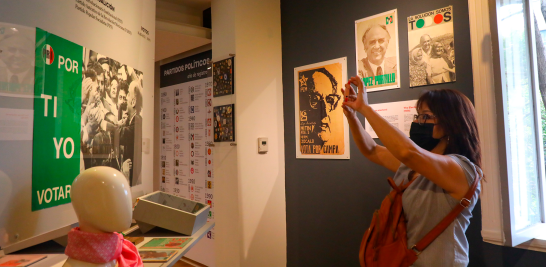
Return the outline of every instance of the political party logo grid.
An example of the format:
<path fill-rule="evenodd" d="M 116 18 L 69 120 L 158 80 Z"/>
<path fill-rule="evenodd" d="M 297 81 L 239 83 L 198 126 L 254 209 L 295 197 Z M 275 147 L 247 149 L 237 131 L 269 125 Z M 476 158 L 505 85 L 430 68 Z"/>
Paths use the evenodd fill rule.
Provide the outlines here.
<path fill-rule="evenodd" d="M 206 178 L 207 165 L 206 150 L 208 148 L 206 145 L 206 136 L 207 100 L 211 98 L 206 96 L 206 89 L 210 87 L 211 81 L 205 81 L 197 84 L 193 84 L 189 87 L 190 97 L 190 105 L 193 106 L 193 113 L 190 113 L 189 126 L 190 140 L 189 144 L 190 156 L 190 177 L 193 184 L 194 199 L 196 201 L 204 203 L 205 199 L 206 188 L 204 183 Z M 193 103 L 191 100 L 193 97 Z"/>
<path fill-rule="evenodd" d="M 211 147 L 205 146 L 205 165 L 206 169 L 205 188 L 205 196 L 206 202 L 210 207 L 211 212 L 208 217 L 208 221 L 214 221 L 214 204 L 214 198 L 213 179 L 214 181 L 213 172 L 213 148 Z M 205 137 L 206 143 L 213 143 L 214 139 L 212 135 L 214 129 L 212 121 L 214 120 L 214 116 L 212 102 L 212 96 L 210 95 L 211 89 L 212 84 L 205 84 L 209 86 L 206 90 L 206 116 Z M 214 234 L 214 228 L 211 233 Z"/>
<path fill-rule="evenodd" d="M 213 96 L 207 96 L 207 92 L 211 92 L 212 82 L 198 83 L 194 82 L 179 85 L 167 92 L 160 95 L 164 98 L 168 97 L 171 99 L 162 99 L 161 111 L 165 114 L 166 123 L 172 127 L 171 131 L 167 129 L 161 133 L 167 144 L 172 144 L 172 164 L 162 163 L 165 169 L 165 180 L 162 184 L 162 190 L 182 197 L 191 198 L 196 201 L 205 203 L 207 198 L 213 196 L 212 157 L 212 149 L 205 144 L 209 139 L 208 133 L 212 128 L 212 108 L 210 104 Z M 167 136 L 167 133 L 172 131 L 174 136 Z M 169 173 L 169 168 L 174 168 L 172 174 Z"/>
<path fill-rule="evenodd" d="M 222 60 L 213 63 L 213 96 L 215 97 L 233 94 L 234 92 L 234 57 L 233 57 Z"/>
<path fill-rule="evenodd" d="M 161 106 L 160 108 L 161 112 L 162 126 L 161 137 L 162 143 L 160 156 L 162 161 L 161 165 L 162 181 L 160 185 L 161 191 L 172 194 L 179 195 L 181 182 L 180 177 L 181 172 L 178 168 L 181 162 L 175 158 L 182 153 L 181 148 L 177 138 L 180 131 L 177 121 L 180 121 L 180 116 L 175 111 L 173 107 L 177 104 L 175 100 L 175 89 L 169 90 L 166 88 L 161 88 Z"/>
<path fill-rule="evenodd" d="M 234 108 L 234 104 L 227 105 L 219 106 L 214 107 L 213 116 L 214 116 L 213 120 L 214 128 L 214 142 L 224 142 L 228 141 L 231 142 L 235 141 L 235 125 Z"/>
<path fill-rule="evenodd" d="M 206 78 L 201 80 L 197 80 L 162 88 L 167 94 L 161 96 L 170 98 L 161 101 L 161 110 L 167 110 L 166 122 L 170 122 L 171 129 L 165 129 L 172 132 L 172 136 L 161 136 L 167 138 L 166 143 L 173 142 L 173 151 L 162 150 L 162 157 L 164 152 L 170 155 L 171 165 L 165 163 L 165 167 L 173 167 L 173 177 L 168 180 L 166 175 L 166 182 L 161 189 L 178 196 L 209 205 L 213 210 L 214 192 L 214 186 L 212 174 L 213 164 L 213 155 L 211 147 L 207 146 L 207 142 L 212 140 L 213 122 L 212 103 L 213 91 L 213 78 Z M 212 210 L 208 215 L 208 221 L 214 220 L 214 213 Z M 213 239 L 214 231 L 210 232 L 208 239 Z"/>
<path fill-rule="evenodd" d="M 178 161 L 177 172 L 174 185 L 171 185 L 174 189 L 176 195 L 186 198 L 189 198 L 188 190 L 190 185 L 190 173 L 195 171 L 189 168 L 189 154 L 190 152 L 188 142 L 188 136 L 189 130 L 188 126 L 189 120 L 189 116 L 188 111 L 190 99 L 189 90 L 186 86 L 177 85 L 174 95 L 175 99 L 174 113 L 177 115 L 174 123 L 176 134 L 176 146 L 177 152 L 174 157 L 175 162 Z M 176 182 L 176 178 L 178 178 L 178 185 Z"/>

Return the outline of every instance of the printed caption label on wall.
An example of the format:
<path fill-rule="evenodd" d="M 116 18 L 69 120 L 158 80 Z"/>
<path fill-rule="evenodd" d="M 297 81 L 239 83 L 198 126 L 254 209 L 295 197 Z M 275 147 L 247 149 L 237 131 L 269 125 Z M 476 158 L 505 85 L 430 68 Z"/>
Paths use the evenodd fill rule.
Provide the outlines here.
<path fill-rule="evenodd" d="M 32 211 L 70 203 L 70 191 L 73 180 L 80 172 L 80 144 L 82 73 L 82 67 L 83 47 L 57 36 L 37 28 L 36 33 L 35 61 L 34 122 L 32 184 Z"/>

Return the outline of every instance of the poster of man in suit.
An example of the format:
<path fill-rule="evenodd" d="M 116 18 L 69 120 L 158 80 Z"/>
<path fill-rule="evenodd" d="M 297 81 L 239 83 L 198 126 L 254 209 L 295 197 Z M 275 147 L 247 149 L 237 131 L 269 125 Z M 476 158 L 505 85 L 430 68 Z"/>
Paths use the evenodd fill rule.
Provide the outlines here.
<path fill-rule="evenodd" d="M 357 73 L 367 87 L 368 92 L 391 89 L 400 88 L 399 63 L 398 30 L 397 9 L 382 13 L 355 21 L 356 60 L 357 64 Z"/>
<path fill-rule="evenodd" d="M 35 54 L 35 38 L 36 32 L 34 28 L 6 23 L 0 23 L 0 96 L 23 97 L 32 97 L 34 92 L 34 76 Z"/>
<path fill-rule="evenodd" d="M 349 159 L 349 128 L 341 106 L 343 102 L 341 88 L 347 82 L 346 71 L 346 58 L 342 58 L 332 60 L 295 68 L 294 76 L 296 114 L 296 138 L 297 158 L 314 158 Z"/>

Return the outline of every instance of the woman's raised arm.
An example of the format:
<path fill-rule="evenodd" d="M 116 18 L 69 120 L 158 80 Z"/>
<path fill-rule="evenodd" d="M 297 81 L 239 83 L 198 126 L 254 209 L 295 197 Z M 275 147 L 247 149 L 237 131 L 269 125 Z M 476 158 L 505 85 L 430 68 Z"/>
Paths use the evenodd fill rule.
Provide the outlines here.
<path fill-rule="evenodd" d="M 396 158 L 383 146 L 378 145 L 373 139 L 365 130 L 362 124 L 358 118 L 354 109 L 346 105 L 342 105 L 344 113 L 348 121 L 353 138 L 360 152 L 371 161 L 388 169 L 394 172 L 400 167 L 400 161 Z M 345 89 L 342 89 L 346 101 L 356 101 L 357 95 L 349 84 L 345 84 Z"/>
<path fill-rule="evenodd" d="M 366 93 L 361 80 L 357 77 L 351 77 L 350 82 L 358 86 L 359 90 L 357 97 L 352 99 L 347 98 L 343 105 L 361 113 L 365 116 L 372 127 L 389 152 L 397 159 L 413 170 L 421 174 L 431 181 L 445 190 L 456 199 L 462 198 L 467 191 L 469 187 L 464 173 L 462 167 L 449 156 L 442 155 L 447 141 L 440 142 L 438 146 L 430 152 L 417 146 L 414 142 L 403 133 L 384 119 L 369 106 Z M 432 152 L 440 152 L 438 154 Z"/>

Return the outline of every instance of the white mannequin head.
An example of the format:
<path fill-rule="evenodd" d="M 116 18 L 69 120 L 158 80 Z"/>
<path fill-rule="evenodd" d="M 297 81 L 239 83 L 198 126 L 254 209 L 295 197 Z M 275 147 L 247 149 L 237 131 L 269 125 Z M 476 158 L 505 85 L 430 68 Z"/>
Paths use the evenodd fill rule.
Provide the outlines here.
<path fill-rule="evenodd" d="M 74 180 L 71 190 L 71 195 L 72 203 L 80 224 L 80 230 L 88 232 L 120 232 L 129 228 L 132 220 L 132 213 L 131 190 L 126 178 L 121 172 L 113 168 L 100 166 L 91 168 L 84 171 Z"/>

